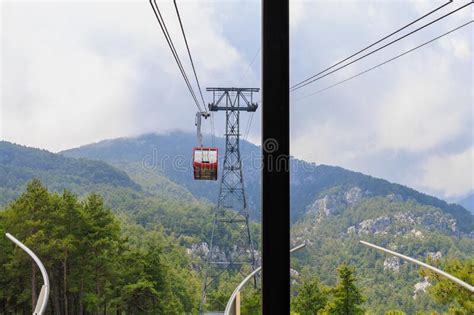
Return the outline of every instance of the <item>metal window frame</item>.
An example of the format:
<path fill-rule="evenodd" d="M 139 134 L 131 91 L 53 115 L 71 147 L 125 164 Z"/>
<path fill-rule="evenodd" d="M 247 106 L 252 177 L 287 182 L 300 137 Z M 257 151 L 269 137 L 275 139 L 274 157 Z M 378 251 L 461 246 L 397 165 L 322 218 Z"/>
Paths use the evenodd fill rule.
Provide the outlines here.
<path fill-rule="evenodd" d="M 289 254 L 290 246 L 290 179 L 289 160 L 290 156 L 289 77 L 289 0 L 262 0 L 262 147 L 263 153 L 262 188 L 262 290 L 263 297 L 262 306 L 264 315 L 290 314 L 290 258 Z"/>

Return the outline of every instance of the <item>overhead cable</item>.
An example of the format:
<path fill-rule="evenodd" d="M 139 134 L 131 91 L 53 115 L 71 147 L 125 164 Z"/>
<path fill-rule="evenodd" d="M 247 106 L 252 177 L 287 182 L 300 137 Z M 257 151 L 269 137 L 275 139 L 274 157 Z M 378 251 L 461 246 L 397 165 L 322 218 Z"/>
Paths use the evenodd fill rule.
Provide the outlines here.
<path fill-rule="evenodd" d="M 402 36 L 395 39 L 390 42 L 355 59 L 335 69 L 320 76 L 313 77 L 312 79 L 290 90 L 292 92 L 310 84 L 323 78 L 350 65 L 377 52 L 405 38 L 433 24 L 461 10 L 472 4 L 472 1 L 460 7 L 428 23 L 423 25 L 412 31 Z"/>
<path fill-rule="evenodd" d="M 441 38 L 462 28 L 465 27 L 474 22 L 474 20 L 472 20 L 455 28 L 436 37 L 417 46 L 413 48 L 391 58 L 383 62 L 356 74 L 336 83 L 319 90 L 300 98 L 294 101 L 300 101 L 309 97 L 320 93 L 327 90 L 335 87 L 341 84 L 356 78 L 366 73 L 384 65 L 397 59 L 412 52 L 429 44 Z"/>

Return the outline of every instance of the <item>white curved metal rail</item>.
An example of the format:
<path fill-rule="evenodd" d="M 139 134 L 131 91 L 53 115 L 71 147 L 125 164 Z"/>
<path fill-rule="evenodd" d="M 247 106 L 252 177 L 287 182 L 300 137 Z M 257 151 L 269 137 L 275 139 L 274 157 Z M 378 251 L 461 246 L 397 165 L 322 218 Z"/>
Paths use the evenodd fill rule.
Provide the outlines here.
<path fill-rule="evenodd" d="M 384 252 L 398 257 L 404 260 L 414 263 L 431 270 L 436 273 L 452 281 L 465 288 L 471 292 L 474 292 L 474 287 L 471 285 L 453 276 L 452 275 L 432 266 L 422 262 L 415 259 L 393 251 L 387 249 L 380 246 L 375 245 L 365 241 L 360 240 L 360 244 L 361 243 L 367 246 Z"/>
<path fill-rule="evenodd" d="M 8 238 L 27 253 L 35 262 L 38 266 L 42 274 L 44 284 L 41 289 L 33 315 L 43 315 L 46 309 L 50 291 L 49 278 L 46 270 L 43 264 L 40 259 L 36 256 L 34 252 L 32 251 L 25 245 L 9 233 L 6 233 L 6 237 Z"/>
<path fill-rule="evenodd" d="M 261 271 L 262 267 L 261 266 L 257 268 L 245 278 L 244 279 L 236 288 L 229 299 L 224 312 L 224 315 L 231 315 L 234 313 L 230 313 L 235 309 L 236 296 L 248 282 L 251 279 L 258 273 Z M 297 246 L 290 250 L 290 254 L 306 246 L 306 244 L 302 244 L 298 246 Z"/>

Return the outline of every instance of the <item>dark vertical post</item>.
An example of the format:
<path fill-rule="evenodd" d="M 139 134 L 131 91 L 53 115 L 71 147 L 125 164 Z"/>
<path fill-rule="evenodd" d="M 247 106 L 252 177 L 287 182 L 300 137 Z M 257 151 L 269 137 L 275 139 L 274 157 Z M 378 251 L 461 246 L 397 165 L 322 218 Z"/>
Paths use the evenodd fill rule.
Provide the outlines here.
<path fill-rule="evenodd" d="M 263 170 L 262 179 L 262 203 L 263 255 L 262 259 L 263 314 L 267 315 L 290 314 L 290 277 L 289 273 L 290 263 L 289 251 L 290 247 L 290 234 L 289 147 L 289 0 L 263 0 L 262 6 L 263 68 L 262 123 Z"/>

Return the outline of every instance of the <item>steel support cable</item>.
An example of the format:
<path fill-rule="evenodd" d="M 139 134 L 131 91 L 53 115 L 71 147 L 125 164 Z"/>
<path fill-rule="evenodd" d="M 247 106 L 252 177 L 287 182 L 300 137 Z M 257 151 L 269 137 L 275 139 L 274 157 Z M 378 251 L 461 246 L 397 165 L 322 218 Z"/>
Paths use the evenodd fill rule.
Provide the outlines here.
<path fill-rule="evenodd" d="M 251 127 L 253 121 L 253 117 L 255 114 L 255 112 L 251 112 L 248 119 L 246 127 L 244 131 L 243 138 L 244 141 L 247 141 L 248 137 Z M 243 145 L 245 146 L 245 142 Z"/>
<path fill-rule="evenodd" d="M 182 33 L 185 43 L 190 61 L 198 88 L 201 98 L 204 110 L 204 112 L 210 116 L 211 136 L 211 144 L 213 148 L 215 144 L 215 133 L 214 118 L 212 114 L 210 113 L 206 107 L 206 102 L 205 102 L 200 84 L 195 67 L 192 56 L 187 39 L 184 28 L 179 11 L 176 0 L 173 1 L 176 12 Z"/>
<path fill-rule="evenodd" d="M 244 136 L 243 140 L 247 141 L 247 139 L 251 126 L 255 112 L 251 112 L 253 113 L 250 113 L 247 123 L 246 128 L 244 132 Z M 259 55 L 261 51 L 261 47 L 259 47 L 259 48 L 253 57 L 251 62 L 248 66 L 245 72 L 242 76 L 239 81 L 240 81 L 245 77 L 246 77 L 252 66 L 256 60 L 257 56 Z"/>
<path fill-rule="evenodd" d="M 184 68 L 178 54 L 170 35 L 163 17 L 162 16 L 157 3 L 156 0 L 153 0 L 156 7 L 157 12 L 162 23 L 162 29 L 164 34 L 167 39 L 173 54 L 176 60 L 184 78 L 190 92 L 200 112 L 202 112 L 202 110 L 199 104 L 199 102 L 197 98 Z"/>
<path fill-rule="evenodd" d="M 201 98 L 203 104 L 204 110 L 207 114 L 208 111 L 207 111 L 203 95 L 194 64 L 190 50 L 187 39 L 182 22 L 176 0 L 173 1 L 174 4 L 178 19 L 182 33 L 186 46 L 188 54 L 192 67 L 195 78 Z"/>
<path fill-rule="evenodd" d="M 213 148 L 215 145 L 215 131 L 214 118 L 214 114 L 212 113 L 210 113 L 210 117 L 211 133 L 211 144 Z"/>
<path fill-rule="evenodd" d="M 414 51 L 439 39 L 464 27 L 465 27 L 474 22 L 474 19 L 468 22 L 457 27 L 434 38 L 415 47 L 402 53 L 374 66 L 345 79 L 336 83 L 307 95 L 294 101 L 296 102 L 300 101 L 309 97 L 327 90 L 337 86 L 348 81 L 358 77 L 368 72 L 386 64 L 399 58 Z"/>
<path fill-rule="evenodd" d="M 412 25 L 430 15 L 436 12 L 449 4 L 453 2 L 453 0 L 451 0 L 446 3 L 436 8 L 422 16 L 403 26 L 395 31 L 384 37 L 371 44 L 342 60 L 341 60 L 325 69 L 306 79 L 290 87 L 290 90 L 295 88 L 302 84 L 331 69 L 359 54 L 376 45 L 388 38 L 396 34 Z"/>
<path fill-rule="evenodd" d="M 251 127 L 253 121 L 253 117 L 255 113 L 256 112 L 251 112 L 253 113 L 250 113 L 247 125 L 244 133 L 244 137 L 243 140 L 247 141 L 248 137 Z M 245 144 L 245 142 L 243 145 L 244 148 Z"/>
<path fill-rule="evenodd" d="M 148 0 L 153 10 L 155 16 L 158 22 L 167 42 L 180 71 L 191 94 L 199 111 L 201 112 L 203 111 L 196 96 L 194 92 L 184 69 L 178 55 L 168 31 L 165 23 L 158 6 L 155 0 Z"/>
<path fill-rule="evenodd" d="M 250 115 L 247 125 L 245 134 L 244 135 L 244 140 L 247 141 L 248 137 L 252 124 L 254 115 L 255 115 L 255 112 L 252 112 Z M 261 102 L 259 101 L 255 102 L 257 103 Z"/>
<path fill-rule="evenodd" d="M 253 64 L 256 60 L 257 56 L 259 55 L 261 51 L 261 47 L 259 47 L 259 48 L 253 57 L 250 64 L 247 66 L 246 70 L 242 75 L 239 80 L 240 82 L 245 76 L 246 78 L 248 74 L 251 69 Z"/>
<path fill-rule="evenodd" d="M 377 52 L 405 38 L 433 24 L 461 10 L 474 3 L 472 1 L 430 22 L 402 36 L 378 48 L 339 67 L 333 70 L 311 80 L 293 89 L 290 89 L 290 92 L 294 92 L 294 91 L 299 89 L 321 79 L 350 65 Z"/>

